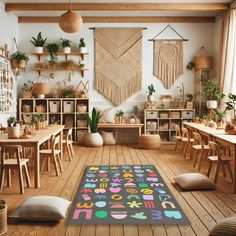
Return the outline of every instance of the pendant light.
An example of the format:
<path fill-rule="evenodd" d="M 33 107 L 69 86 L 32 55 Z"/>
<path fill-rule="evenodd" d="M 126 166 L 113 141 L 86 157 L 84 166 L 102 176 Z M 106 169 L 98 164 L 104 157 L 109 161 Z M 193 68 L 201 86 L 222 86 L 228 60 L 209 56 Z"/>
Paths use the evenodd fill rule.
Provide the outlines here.
<path fill-rule="evenodd" d="M 60 27 L 64 32 L 69 33 L 73 33 L 78 32 L 83 22 L 82 17 L 75 12 L 74 13 L 71 9 L 71 0 L 70 0 L 69 5 L 69 9 L 66 13 L 62 14 L 59 18 L 59 22 L 58 22 Z"/>

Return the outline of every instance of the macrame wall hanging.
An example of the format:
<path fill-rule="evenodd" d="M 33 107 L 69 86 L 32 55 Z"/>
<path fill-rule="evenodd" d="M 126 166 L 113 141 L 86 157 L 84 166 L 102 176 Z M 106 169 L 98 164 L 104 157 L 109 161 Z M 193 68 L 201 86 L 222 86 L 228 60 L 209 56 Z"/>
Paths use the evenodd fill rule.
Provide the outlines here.
<path fill-rule="evenodd" d="M 153 60 L 154 64 L 153 69 L 153 73 L 156 77 L 160 79 L 164 86 L 168 89 L 172 86 L 181 74 L 183 74 L 183 41 L 187 41 L 189 40 L 183 38 L 180 34 L 169 25 L 168 24 L 165 28 L 152 39 L 148 40 L 153 42 L 153 48 L 154 52 L 153 56 L 154 56 Z M 169 28 L 181 38 L 177 39 L 157 39 L 157 37 L 161 35 L 164 31 L 168 29 Z"/>
<path fill-rule="evenodd" d="M 142 73 L 142 32 L 143 28 L 95 28 L 95 89 L 96 89 L 116 105 L 119 105 L 135 93 L 141 89 Z"/>

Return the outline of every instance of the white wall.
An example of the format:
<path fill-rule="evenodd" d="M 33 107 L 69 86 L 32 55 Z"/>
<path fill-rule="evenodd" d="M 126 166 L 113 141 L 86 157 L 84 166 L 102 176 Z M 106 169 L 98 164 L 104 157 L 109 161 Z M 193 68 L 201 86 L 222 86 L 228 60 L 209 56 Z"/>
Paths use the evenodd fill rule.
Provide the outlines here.
<path fill-rule="evenodd" d="M 0 46 L 4 45 L 3 44 L 7 43 L 10 51 L 16 50 L 14 46 L 14 37 L 15 37 L 17 41 L 18 37 L 18 27 L 17 18 L 14 16 L 5 12 L 3 3 L 0 3 L 0 27 L 1 31 L 0 38 Z M 11 109 L 13 112 L 10 114 L 0 114 L 0 124 L 4 125 L 5 127 L 7 119 L 10 116 L 16 116 L 17 106 L 17 84 L 15 79 L 15 81 L 13 91 L 13 105 Z"/>
<path fill-rule="evenodd" d="M 91 106 L 109 107 L 113 106 L 108 100 L 103 97 L 100 93 L 93 89 L 94 71 L 94 34 L 93 30 L 89 30 L 89 27 L 147 27 L 148 29 L 143 31 L 143 73 L 142 90 L 131 97 L 121 105 L 118 109 L 128 110 L 135 104 L 143 104 L 146 100 L 147 95 L 146 91 L 149 84 L 153 83 L 156 89 L 156 94 L 158 98 L 161 94 L 175 94 L 179 93 L 177 87 L 184 83 L 186 93 L 193 93 L 194 89 L 194 80 L 193 73 L 184 69 L 184 74 L 179 78 L 171 89 L 167 90 L 158 79 L 153 76 L 153 43 L 147 40 L 153 37 L 164 28 L 167 24 L 160 23 L 146 24 L 141 23 L 129 24 L 121 23 L 123 24 L 111 24 L 84 24 L 82 30 L 75 34 L 66 34 L 61 31 L 57 24 L 19 24 L 19 42 L 20 48 L 28 53 L 33 52 L 33 46 L 29 41 L 31 37 L 36 35 L 40 30 L 44 36 L 49 38 L 47 42 L 54 42 L 59 40 L 59 38 L 64 37 L 71 39 L 74 44 L 79 41 L 80 37 L 84 37 L 87 43 L 87 47 L 89 54 L 85 59 L 85 64 L 90 70 L 85 73 L 85 80 L 89 80 L 90 92 L 90 98 Z M 176 31 L 189 40 L 188 42 L 184 42 L 184 68 L 197 52 L 201 46 L 206 47 L 213 54 L 213 41 L 214 25 L 211 23 L 201 23 L 197 24 L 187 23 L 170 24 Z M 28 68 L 28 73 L 20 79 L 19 83 L 22 84 L 29 79 L 34 79 L 37 75 L 36 73 L 29 70 Z M 63 73 L 56 73 L 56 78 L 51 83 L 55 85 L 55 81 L 64 79 L 68 76 Z M 169 31 L 162 35 L 162 38 L 176 38 L 176 36 L 172 34 Z M 30 56 L 30 67 L 37 61 L 35 56 Z M 75 81 L 79 81 L 81 78 L 78 72 L 74 77 Z"/>

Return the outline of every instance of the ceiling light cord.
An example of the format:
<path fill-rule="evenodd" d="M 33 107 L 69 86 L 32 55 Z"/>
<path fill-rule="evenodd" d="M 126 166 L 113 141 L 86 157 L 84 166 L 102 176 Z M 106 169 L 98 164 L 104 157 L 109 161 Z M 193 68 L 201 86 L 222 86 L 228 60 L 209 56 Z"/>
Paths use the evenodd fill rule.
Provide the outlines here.
<path fill-rule="evenodd" d="M 72 1 L 73 0 L 70 0 L 69 3 L 69 11 L 73 10 L 72 9 L 71 7 Z"/>

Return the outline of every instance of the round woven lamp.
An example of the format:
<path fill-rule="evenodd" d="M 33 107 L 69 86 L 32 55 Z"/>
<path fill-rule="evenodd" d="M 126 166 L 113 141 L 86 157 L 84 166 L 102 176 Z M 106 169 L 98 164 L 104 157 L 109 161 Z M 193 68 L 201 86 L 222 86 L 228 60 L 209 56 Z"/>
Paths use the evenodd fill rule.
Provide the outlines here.
<path fill-rule="evenodd" d="M 60 27 L 64 32 L 69 33 L 74 33 L 78 31 L 79 31 L 83 22 L 82 17 L 76 13 L 71 10 L 71 0 L 70 1 L 69 5 L 69 9 L 66 13 L 62 14 L 59 18 L 59 22 L 58 22 Z"/>

